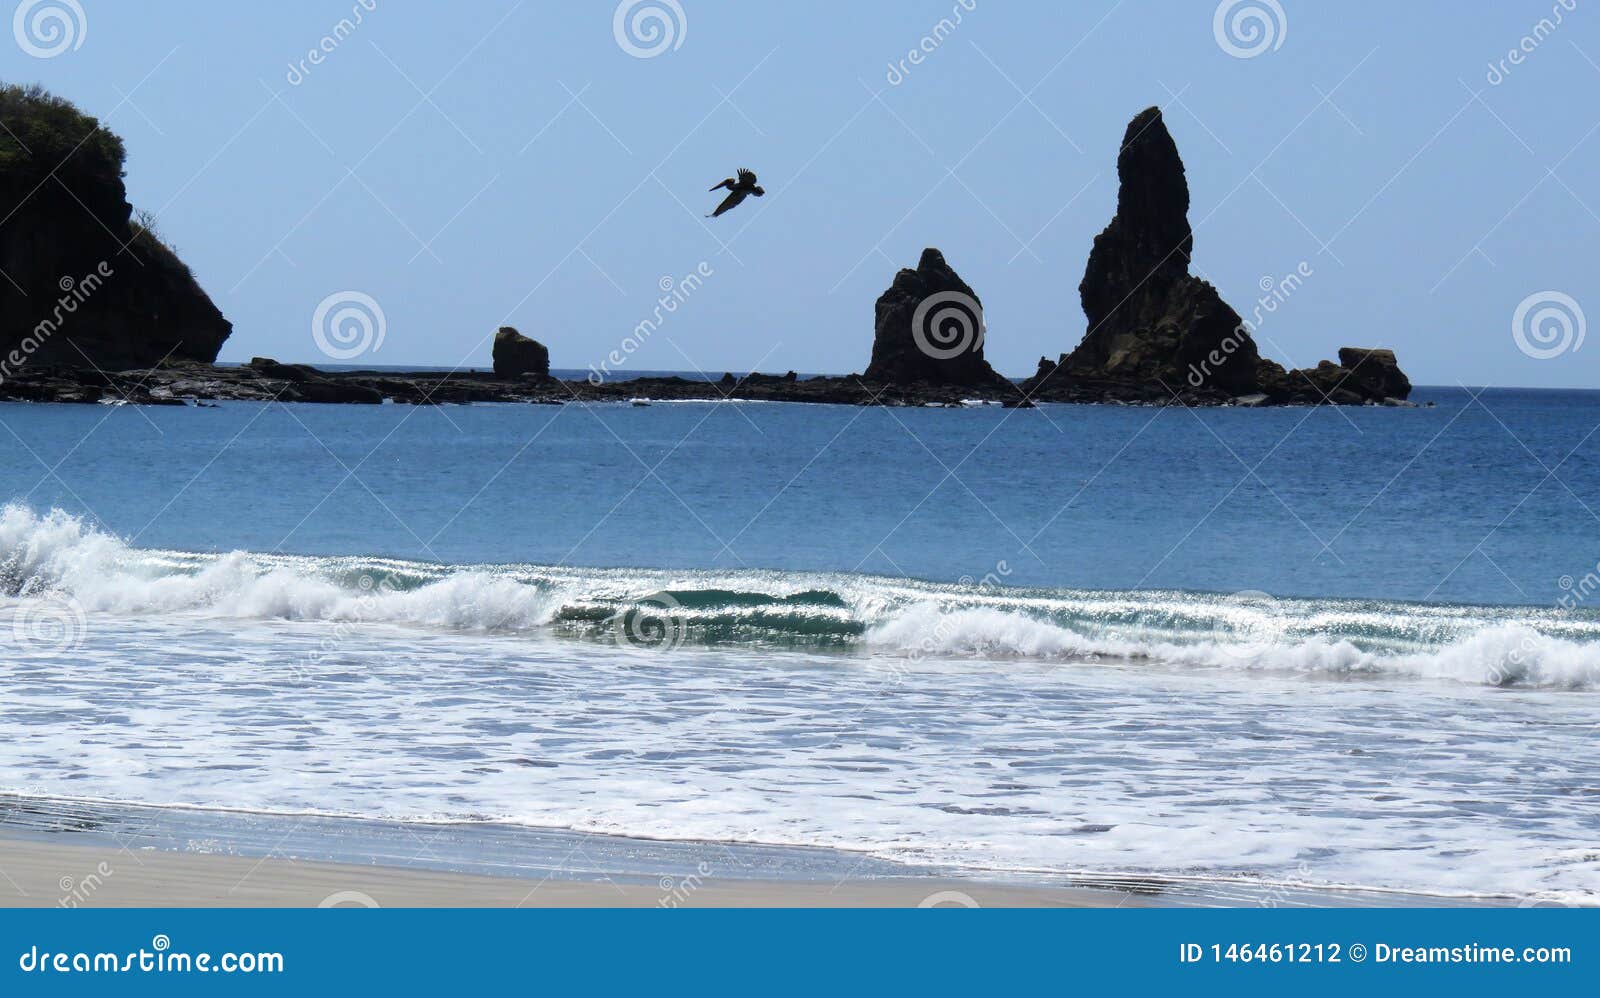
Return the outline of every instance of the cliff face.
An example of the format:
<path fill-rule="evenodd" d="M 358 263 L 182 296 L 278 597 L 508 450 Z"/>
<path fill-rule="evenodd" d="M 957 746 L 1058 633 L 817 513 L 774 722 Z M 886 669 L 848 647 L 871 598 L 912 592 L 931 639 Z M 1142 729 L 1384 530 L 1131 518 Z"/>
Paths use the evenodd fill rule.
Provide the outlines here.
<path fill-rule="evenodd" d="M 121 141 L 68 103 L 34 88 L 8 87 L 0 91 L 0 267 L 9 280 L 0 280 L 0 357 L 12 371 L 22 364 L 34 367 L 99 367 L 106 371 L 154 365 L 165 358 L 212 362 L 232 328 L 178 257 L 132 217 L 122 178 L 124 151 Z"/>
<path fill-rule="evenodd" d="M 870 382 L 904 384 L 921 383 L 964 386 L 1005 384 L 1005 380 L 992 369 L 983 356 L 985 334 L 981 302 L 971 287 L 959 277 L 936 248 L 924 249 L 916 269 L 902 269 L 876 303 L 874 339 L 871 362 L 864 376 Z"/>
<path fill-rule="evenodd" d="M 1193 237 L 1187 218 L 1189 193 L 1182 161 L 1157 107 L 1137 114 L 1127 127 L 1118 159 L 1119 192 L 1116 216 L 1095 239 L 1079 291 L 1089 328 L 1080 345 L 1062 360 L 1065 374 L 1082 378 L 1164 383 L 1176 391 L 1186 385 L 1192 368 L 1208 370 L 1208 383 L 1224 391 L 1249 392 L 1256 383 L 1257 346 L 1240 325 L 1240 318 L 1208 282 L 1188 274 Z M 1224 358 L 1221 363 L 1210 362 L 1214 353 Z"/>

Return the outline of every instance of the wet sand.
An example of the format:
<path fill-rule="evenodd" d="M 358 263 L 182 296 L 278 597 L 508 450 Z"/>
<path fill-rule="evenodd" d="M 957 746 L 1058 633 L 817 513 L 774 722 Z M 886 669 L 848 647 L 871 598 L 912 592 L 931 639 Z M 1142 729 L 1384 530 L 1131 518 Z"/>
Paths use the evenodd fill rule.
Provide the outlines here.
<path fill-rule="evenodd" d="M 640 838 L 489 822 L 436 824 L 326 816 L 168 807 L 0 795 L 0 906 L 338 906 L 709 907 L 713 906 L 864 907 L 1433 906 L 1515 904 L 1517 899 L 1445 897 L 1381 891 L 1276 885 L 1239 879 L 1161 878 L 1146 875 L 1044 876 L 916 866 L 852 851 L 806 846 Z"/>

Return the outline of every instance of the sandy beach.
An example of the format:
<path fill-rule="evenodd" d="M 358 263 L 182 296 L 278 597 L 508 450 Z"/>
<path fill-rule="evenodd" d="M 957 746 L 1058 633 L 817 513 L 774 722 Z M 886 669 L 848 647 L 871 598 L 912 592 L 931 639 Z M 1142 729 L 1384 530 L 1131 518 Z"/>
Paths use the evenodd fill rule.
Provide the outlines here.
<path fill-rule="evenodd" d="M 269 858 L 192 854 L 0 838 L 0 891 L 4 906 L 21 907 L 1087 907 L 1137 904 L 1131 897 L 1083 890 L 1015 887 L 968 882 L 921 879 L 831 883 L 663 878 L 656 883 L 609 879 L 596 882 L 473 875 L 426 870 Z"/>

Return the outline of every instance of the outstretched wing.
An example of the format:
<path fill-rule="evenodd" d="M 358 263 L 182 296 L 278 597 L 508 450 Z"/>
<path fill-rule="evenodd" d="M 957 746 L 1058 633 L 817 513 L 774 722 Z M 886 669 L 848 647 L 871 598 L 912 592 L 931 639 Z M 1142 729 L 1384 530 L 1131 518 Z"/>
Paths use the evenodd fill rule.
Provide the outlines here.
<path fill-rule="evenodd" d="M 747 197 L 747 192 L 740 190 L 733 190 L 722 202 L 709 217 L 715 218 L 737 206 Z"/>
<path fill-rule="evenodd" d="M 733 178 L 728 178 L 708 190 L 713 191 L 725 188 L 731 190 L 735 187 L 735 182 Z"/>
<path fill-rule="evenodd" d="M 757 183 L 757 177 L 755 173 L 745 168 L 739 168 L 737 172 L 739 184 L 746 187 L 753 186 Z"/>

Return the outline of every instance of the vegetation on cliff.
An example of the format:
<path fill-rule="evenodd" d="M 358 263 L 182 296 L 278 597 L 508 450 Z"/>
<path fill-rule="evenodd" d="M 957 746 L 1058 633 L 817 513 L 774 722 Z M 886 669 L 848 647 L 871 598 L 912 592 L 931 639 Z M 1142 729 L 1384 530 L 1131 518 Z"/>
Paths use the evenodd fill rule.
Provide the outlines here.
<path fill-rule="evenodd" d="M 156 235 L 151 215 L 135 218 L 123 182 L 126 150 L 120 138 L 69 102 L 36 86 L 0 85 L 0 268 L 8 279 L 0 282 L 0 355 L 9 367 L 77 367 L 113 369 L 147 366 L 168 358 L 212 361 L 232 328 L 173 250 Z"/>

